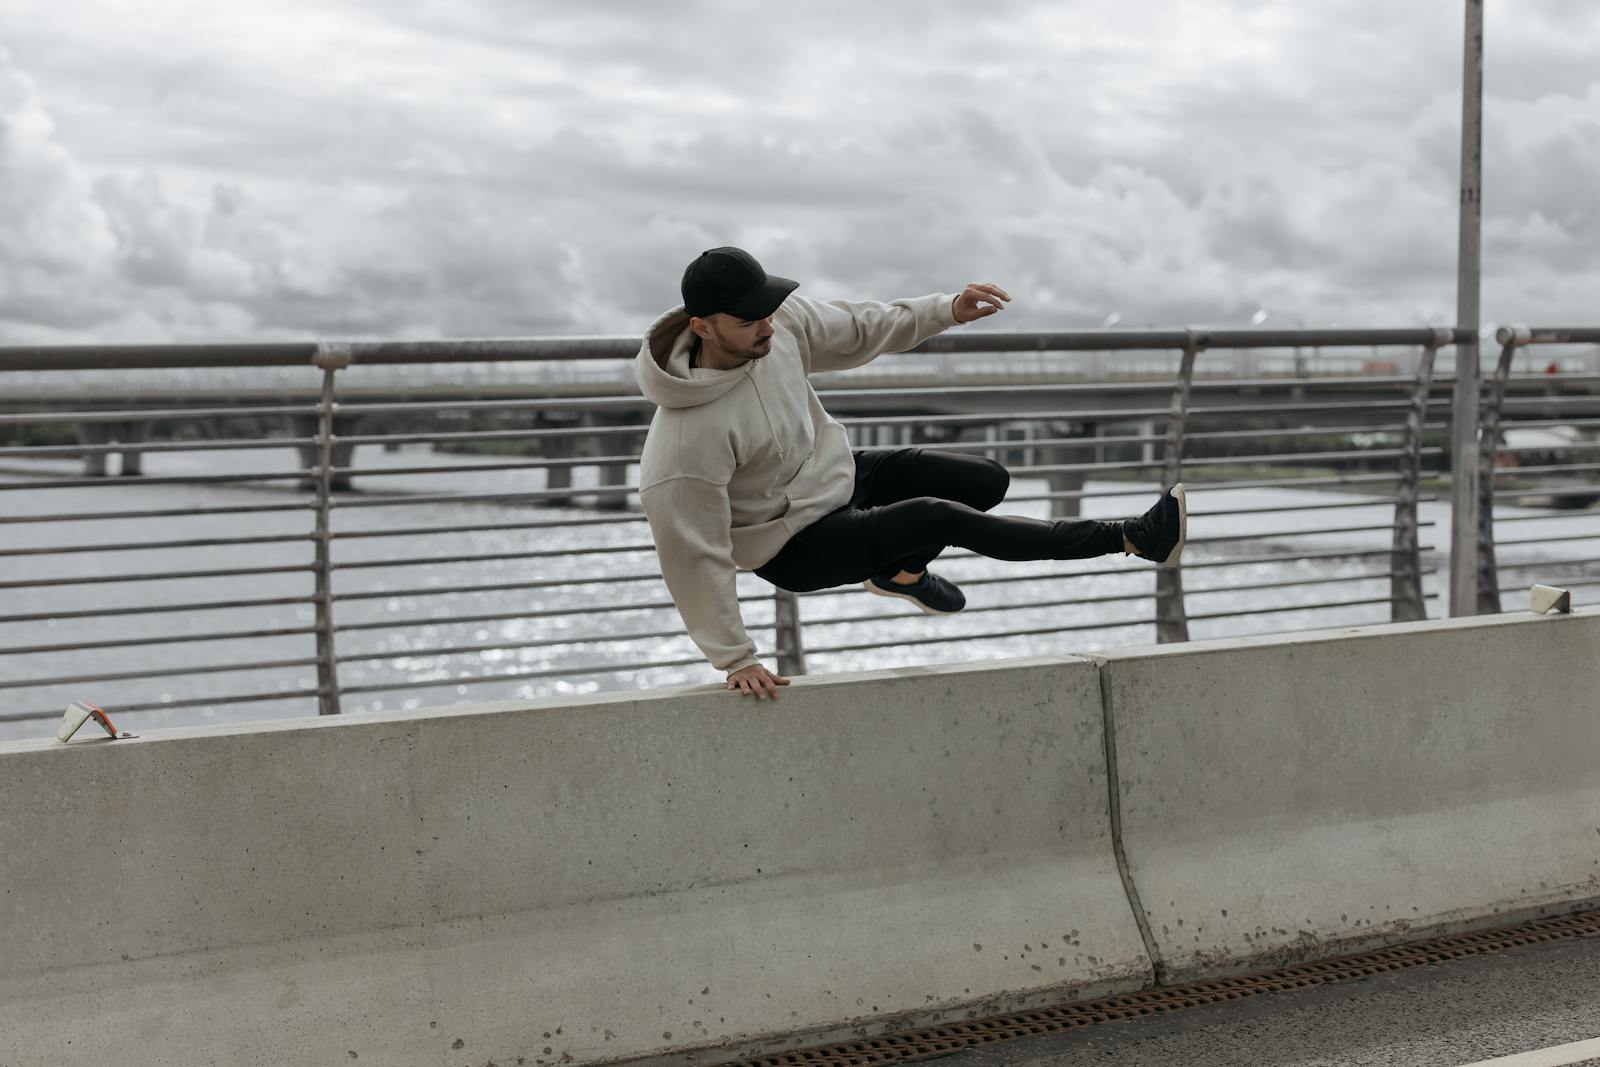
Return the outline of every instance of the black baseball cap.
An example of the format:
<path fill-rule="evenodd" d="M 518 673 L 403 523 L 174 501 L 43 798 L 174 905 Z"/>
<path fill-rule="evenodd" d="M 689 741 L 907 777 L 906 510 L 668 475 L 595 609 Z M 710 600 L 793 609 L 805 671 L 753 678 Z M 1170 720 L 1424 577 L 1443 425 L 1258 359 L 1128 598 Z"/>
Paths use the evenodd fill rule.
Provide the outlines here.
<path fill-rule="evenodd" d="M 794 280 L 768 275 L 750 253 L 736 247 L 719 247 L 702 252 L 685 270 L 681 287 L 685 309 L 690 316 L 702 317 L 717 313 L 726 313 L 743 320 L 758 320 L 770 316 L 799 284 Z"/>

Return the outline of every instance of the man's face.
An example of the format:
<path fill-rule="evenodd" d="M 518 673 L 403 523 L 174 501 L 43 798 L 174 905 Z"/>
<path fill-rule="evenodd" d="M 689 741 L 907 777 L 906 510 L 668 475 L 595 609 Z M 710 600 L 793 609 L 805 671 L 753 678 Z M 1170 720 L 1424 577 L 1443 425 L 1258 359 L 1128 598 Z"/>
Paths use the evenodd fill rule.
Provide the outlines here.
<path fill-rule="evenodd" d="M 725 313 L 716 313 L 707 319 L 718 344 L 726 355 L 742 360 L 758 360 L 771 352 L 774 330 L 771 317 L 755 320 L 743 320 Z"/>

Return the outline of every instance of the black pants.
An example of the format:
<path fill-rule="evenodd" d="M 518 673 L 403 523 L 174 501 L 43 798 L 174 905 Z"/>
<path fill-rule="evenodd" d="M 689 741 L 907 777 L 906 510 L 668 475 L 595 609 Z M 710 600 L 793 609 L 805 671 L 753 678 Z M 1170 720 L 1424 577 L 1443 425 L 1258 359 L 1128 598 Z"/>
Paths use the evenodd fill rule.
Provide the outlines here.
<path fill-rule="evenodd" d="M 802 592 L 859 582 L 873 576 L 890 577 L 901 571 L 920 572 L 948 546 L 962 547 L 991 558 L 1013 561 L 1079 559 L 1123 551 L 1121 525 L 1090 520 L 1049 520 L 985 514 L 1005 497 L 1010 475 L 1001 465 L 987 458 L 918 449 L 903 449 L 889 452 L 855 452 L 856 480 L 852 500 L 796 534 L 773 559 L 754 572 L 781 589 Z"/>

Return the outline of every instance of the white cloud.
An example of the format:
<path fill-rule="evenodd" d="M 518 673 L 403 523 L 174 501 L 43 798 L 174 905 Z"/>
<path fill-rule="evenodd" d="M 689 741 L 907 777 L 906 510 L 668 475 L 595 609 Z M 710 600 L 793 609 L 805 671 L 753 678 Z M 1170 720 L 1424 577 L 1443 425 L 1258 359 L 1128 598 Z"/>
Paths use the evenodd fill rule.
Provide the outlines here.
<path fill-rule="evenodd" d="M 13 197 L 0 207 L 0 340 L 475 335 L 634 331 L 674 299 L 681 266 L 704 246 L 741 242 L 817 296 L 896 296 L 994 279 L 1017 295 L 1008 325 L 1094 325 L 1114 309 L 1129 323 L 1242 322 L 1264 305 L 1282 321 L 1409 324 L 1426 311 L 1454 306 L 1461 29 L 1457 7 L 1349 0 L 1311 5 L 1166 0 L 1120 5 L 1009 0 L 972 11 L 900 1 L 867 5 L 820 0 L 779 10 L 746 2 L 567 4 L 517 2 L 213 5 L 12 2 L 11 58 L 0 55 L 0 166 Z M 1488 26 L 1484 317 L 1589 321 L 1600 261 L 1597 198 L 1600 15 L 1554 0 L 1497 3 Z"/>

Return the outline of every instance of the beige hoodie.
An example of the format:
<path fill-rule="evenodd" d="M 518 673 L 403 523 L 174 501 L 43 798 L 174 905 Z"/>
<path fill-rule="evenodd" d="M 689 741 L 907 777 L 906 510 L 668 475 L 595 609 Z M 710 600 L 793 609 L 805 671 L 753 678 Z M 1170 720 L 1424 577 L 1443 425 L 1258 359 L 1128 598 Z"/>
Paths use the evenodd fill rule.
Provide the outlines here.
<path fill-rule="evenodd" d="M 773 316 L 775 331 L 770 353 L 731 371 L 689 367 L 689 318 L 681 307 L 662 315 L 649 329 L 636 361 L 636 376 L 644 395 L 658 405 L 643 448 L 639 494 L 653 533 L 664 578 L 692 639 L 716 668 L 729 673 L 757 663 L 756 646 L 742 625 L 735 585 L 736 570 L 758 568 L 771 560 L 794 534 L 849 501 L 854 488 L 854 463 L 845 429 L 826 414 L 806 375 L 861 366 L 884 352 L 904 351 L 955 324 L 951 294 L 937 294 L 889 303 L 818 301 L 792 294 Z"/>

